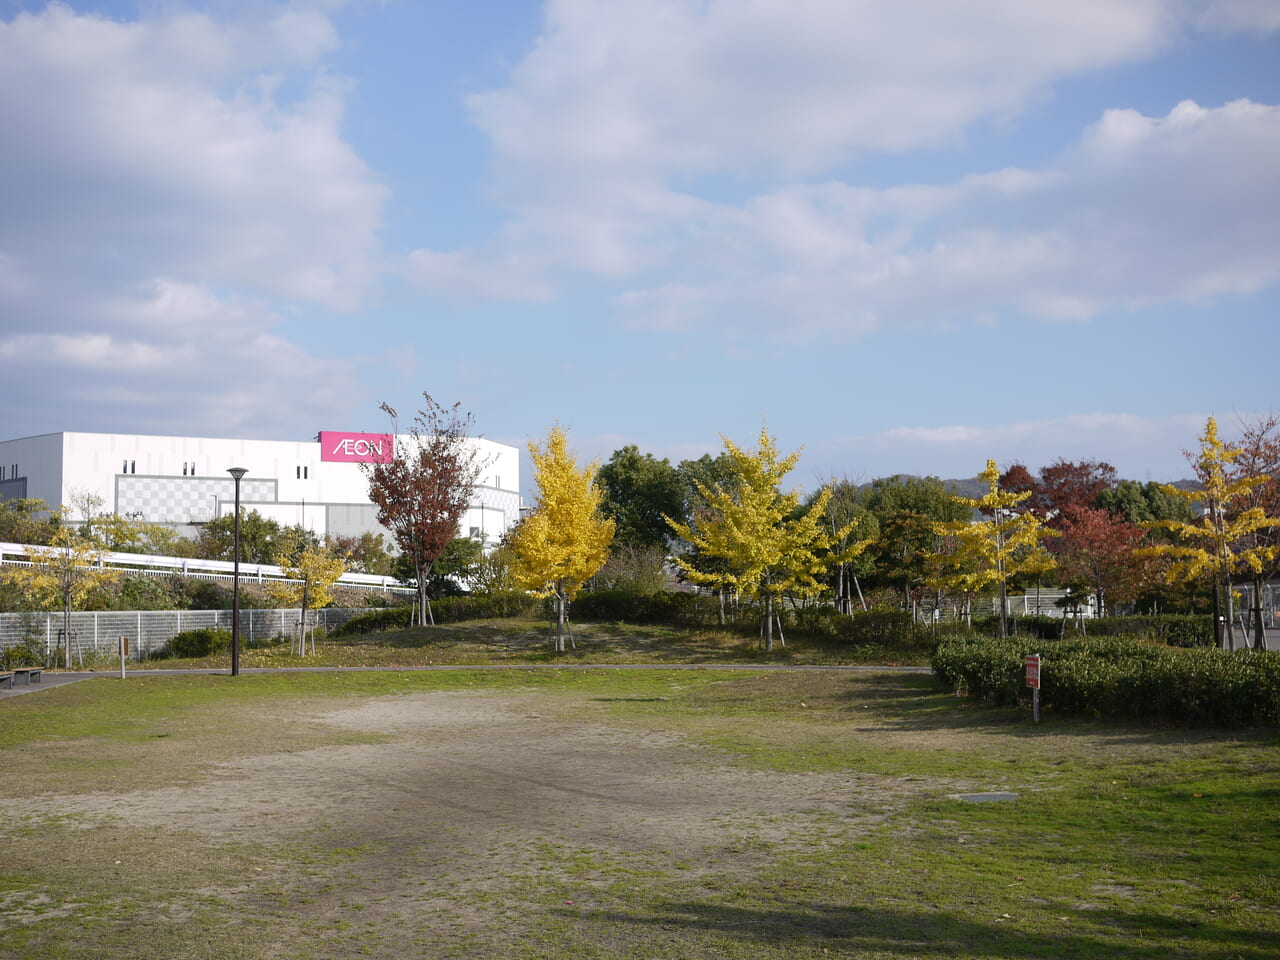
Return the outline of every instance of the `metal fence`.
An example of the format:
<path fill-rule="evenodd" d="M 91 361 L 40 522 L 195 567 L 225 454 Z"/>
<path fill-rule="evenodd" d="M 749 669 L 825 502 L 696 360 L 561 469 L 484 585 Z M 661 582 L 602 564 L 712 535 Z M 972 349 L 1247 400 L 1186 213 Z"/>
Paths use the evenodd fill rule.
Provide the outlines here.
<path fill-rule="evenodd" d="M 152 611 L 76 612 L 71 615 L 71 656 L 73 664 L 95 653 L 116 653 L 121 636 L 128 638 L 131 658 L 142 659 L 159 650 L 180 632 L 205 628 L 232 629 L 232 612 L 228 610 L 202 611 Z M 28 643 L 44 648 L 46 662 L 51 662 L 54 651 L 63 649 L 63 613 L 0 613 L 0 650 Z M 240 635 L 244 643 L 297 634 L 301 616 L 300 608 L 242 609 L 240 613 Z M 308 611 L 308 627 L 314 624 L 329 632 L 370 608 L 330 608 Z"/>

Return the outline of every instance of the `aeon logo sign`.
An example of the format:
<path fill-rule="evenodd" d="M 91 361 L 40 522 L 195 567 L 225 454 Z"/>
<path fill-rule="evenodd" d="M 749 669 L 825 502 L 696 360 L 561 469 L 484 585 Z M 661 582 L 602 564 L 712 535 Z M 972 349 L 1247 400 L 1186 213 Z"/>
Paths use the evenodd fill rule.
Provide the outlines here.
<path fill-rule="evenodd" d="M 390 434 L 379 434 L 321 431 L 319 435 L 322 449 L 320 460 L 330 462 L 384 463 L 391 463 L 394 459 L 394 436 Z"/>

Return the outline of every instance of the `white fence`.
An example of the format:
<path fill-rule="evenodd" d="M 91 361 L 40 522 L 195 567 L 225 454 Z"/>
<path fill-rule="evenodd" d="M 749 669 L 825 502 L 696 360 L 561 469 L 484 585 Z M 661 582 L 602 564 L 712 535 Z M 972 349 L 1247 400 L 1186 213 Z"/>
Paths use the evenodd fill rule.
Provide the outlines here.
<path fill-rule="evenodd" d="M 229 609 L 203 611 L 136 611 L 76 612 L 71 615 L 71 655 L 73 663 L 95 652 L 114 653 L 121 637 L 128 637 L 131 656 L 140 659 L 161 648 L 180 632 L 205 628 L 232 629 L 232 613 Z M 0 613 L 0 649 L 31 642 L 44 647 L 47 663 L 52 659 L 52 652 L 62 647 L 63 614 L 58 612 Z M 296 635 L 301 615 L 300 608 L 282 609 L 241 609 L 240 614 L 240 635 L 243 642 L 272 639 L 280 635 Z M 370 608 L 327 608 L 308 612 L 308 621 L 330 632 L 359 614 L 370 612 Z"/>

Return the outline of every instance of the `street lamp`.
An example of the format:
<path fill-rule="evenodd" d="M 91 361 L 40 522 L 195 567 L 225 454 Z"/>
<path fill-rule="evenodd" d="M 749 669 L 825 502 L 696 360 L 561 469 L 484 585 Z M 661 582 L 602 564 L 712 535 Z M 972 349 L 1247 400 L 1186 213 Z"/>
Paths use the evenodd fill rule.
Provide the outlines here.
<path fill-rule="evenodd" d="M 239 589 L 240 539 L 240 481 L 248 471 L 241 467 L 232 467 L 227 471 L 234 479 L 234 497 L 233 570 L 233 610 L 231 676 L 239 676 Z"/>

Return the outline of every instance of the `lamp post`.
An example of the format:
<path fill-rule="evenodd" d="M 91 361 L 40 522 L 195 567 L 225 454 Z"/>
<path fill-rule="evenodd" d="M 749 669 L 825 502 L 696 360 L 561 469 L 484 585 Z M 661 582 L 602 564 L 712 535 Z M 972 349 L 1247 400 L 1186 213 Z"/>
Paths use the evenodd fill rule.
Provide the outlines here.
<path fill-rule="evenodd" d="M 241 467 L 231 467 L 227 472 L 234 478 L 233 574 L 233 609 L 231 667 L 231 676 L 239 676 L 239 588 L 240 540 L 240 481 L 248 471 Z"/>

